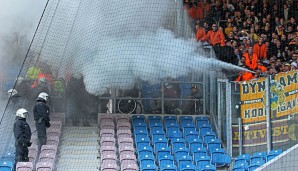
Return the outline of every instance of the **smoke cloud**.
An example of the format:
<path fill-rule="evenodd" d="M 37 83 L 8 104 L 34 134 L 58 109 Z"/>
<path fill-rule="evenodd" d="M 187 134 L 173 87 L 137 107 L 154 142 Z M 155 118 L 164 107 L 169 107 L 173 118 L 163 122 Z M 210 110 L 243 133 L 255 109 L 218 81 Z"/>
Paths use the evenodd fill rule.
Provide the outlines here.
<path fill-rule="evenodd" d="M 214 59 L 203 57 L 203 49 L 193 38 L 189 39 L 184 38 L 175 34 L 177 29 L 184 29 L 179 23 L 185 23 L 176 18 L 178 12 L 183 12 L 177 2 L 170 0 L 152 0 L 148 1 L 130 0 L 112 0 L 108 1 L 102 0 L 97 1 L 91 0 L 84 0 L 78 5 L 76 17 L 74 21 L 73 27 L 69 27 L 68 31 L 64 31 L 65 35 L 71 32 L 62 63 L 70 68 L 72 73 L 77 76 L 83 76 L 85 85 L 88 92 L 97 95 L 105 92 L 107 88 L 113 87 L 124 88 L 129 88 L 138 80 L 149 81 L 153 83 L 158 81 L 167 77 L 177 78 L 190 72 L 199 72 L 220 71 L 224 68 L 230 70 L 240 69 L 235 66 Z M 61 56 L 57 55 L 47 56 L 45 52 L 43 58 L 47 61 L 61 61 Z M 59 25 L 57 18 L 57 23 L 51 25 L 52 29 L 58 33 L 60 28 L 65 28 L 61 22 Z M 58 40 L 48 40 L 53 42 L 48 50 L 52 52 L 59 47 L 52 45 Z"/>
<path fill-rule="evenodd" d="M 1 84 L 7 80 L 15 80 L 17 72 L 20 68 L 25 56 L 31 40 L 46 3 L 46 0 L 28 0 L 24 1 L 14 0 L 4 0 L 0 2 L 0 21 L 1 25 L 0 30 L 0 78 Z M 6 95 L 2 95 L 2 88 L 0 93 L 4 98 L 0 98 L 0 116 L 3 112 L 7 102 Z M 13 75 L 10 71 L 12 66 L 17 66 L 12 69 L 14 70 Z"/>

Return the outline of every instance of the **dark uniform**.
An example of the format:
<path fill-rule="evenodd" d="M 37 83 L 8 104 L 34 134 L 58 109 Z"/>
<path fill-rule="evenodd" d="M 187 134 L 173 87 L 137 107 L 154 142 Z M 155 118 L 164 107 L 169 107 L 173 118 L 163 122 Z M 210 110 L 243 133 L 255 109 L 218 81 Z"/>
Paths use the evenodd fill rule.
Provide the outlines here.
<path fill-rule="evenodd" d="M 33 113 L 36 127 L 38 138 L 38 147 L 40 152 L 40 150 L 42 145 L 46 144 L 47 141 L 46 130 L 47 127 L 50 127 L 50 120 L 49 115 L 50 111 L 48 105 L 47 105 L 45 100 L 41 98 L 39 98 L 35 101 L 37 101 L 33 109 Z"/>
<path fill-rule="evenodd" d="M 24 106 L 23 102 L 24 100 L 20 95 L 16 94 L 14 95 L 12 95 L 9 100 L 9 105 L 8 103 L 7 111 L 12 114 L 15 114 L 16 111 Z"/>
<path fill-rule="evenodd" d="M 14 130 L 13 128 L 15 140 L 15 146 L 16 150 L 15 157 L 15 164 L 17 164 L 17 162 L 27 162 L 29 161 L 28 154 L 28 147 L 32 146 L 31 145 L 30 138 L 31 140 L 31 131 L 30 127 L 27 123 L 25 118 L 19 117 L 17 115 L 14 125 Z"/>

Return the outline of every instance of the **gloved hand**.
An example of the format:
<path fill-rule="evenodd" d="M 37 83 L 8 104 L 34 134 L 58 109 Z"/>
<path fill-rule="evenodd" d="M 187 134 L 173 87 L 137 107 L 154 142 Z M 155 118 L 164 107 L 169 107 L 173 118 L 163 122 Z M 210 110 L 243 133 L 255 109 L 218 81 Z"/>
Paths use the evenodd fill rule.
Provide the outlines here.
<path fill-rule="evenodd" d="M 47 123 L 46 126 L 48 128 L 52 125 L 49 123 Z"/>
<path fill-rule="evenodd" d="M 32 142 L 27 142 L 26 146 L 27 144 L 27 147 L 30 147 L 32 144 Z"/>

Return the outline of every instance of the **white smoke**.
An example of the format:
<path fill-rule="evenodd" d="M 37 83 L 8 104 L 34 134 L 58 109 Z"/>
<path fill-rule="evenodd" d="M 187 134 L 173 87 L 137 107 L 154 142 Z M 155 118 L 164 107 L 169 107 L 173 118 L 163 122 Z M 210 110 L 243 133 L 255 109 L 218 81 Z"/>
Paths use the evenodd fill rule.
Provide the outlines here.
<path fill-rule="evenodd" d="M 15 80 L 16 75 L 6 74 L 16 69 L 15 73 L 18 73 L 18 69 L 20 69 L 20 64 L 24 58 L 26 54 L 26 48 L 28 48 L 39 20 L 41 16 L 47 0 L 27 0 L 23 1 L 17 0 L 0 0 L 0 21 L 1 25 L 0 30 L 0 85 L 4 84 L 5 80 Z M 0 118 L 7 104 L 6 94 L 1 94 L 4 93 L 1 85 L 0 96 L 3 96 L 0 99 Z M 24 48 L 24 51 L 20 51 L 20 38 L 22 38 L 22 48 Z M 19 66 L 17 67 L 11 68 L 11 66 Z M 20 53 L 15 53 L 18 51 Z"/>
<path fill-rule="evenodd" d="M 143 1 L 135 0 L 112 0 L 108 1 L 102 0 L 86 0 L 81 2 L 74 25 L 68 32 L 71 32 L 69 42 L 66 47 L 64 65 L 70 65 L 71 71 L 75 75 L 84 77 L 84 81 L 87 91 L 97 95 L 103 93 L 109 87 L 129 88 L 139 79 L 152 82 L 168 77 L 176 78 L 191 72 L 221 71 L 222 68 L 233 69 L 238 67 L 226 63 L 203 56 L 203 50 L 194 39 L 185 39 L 175 35 L 175 29 L 181 29 L 179 21 L 175 17 L 180 8 L 174 0 L 147 0 Z M 43 57 L 49 61 L 61 61 L 59 54 L 53 56 Z M 62 25 L 52 24 L 53 29 L 57 32 Z M 51 46 L 57 40 L 52 40 Z M 57 47 L 53 46 L 52 52 Z"/>

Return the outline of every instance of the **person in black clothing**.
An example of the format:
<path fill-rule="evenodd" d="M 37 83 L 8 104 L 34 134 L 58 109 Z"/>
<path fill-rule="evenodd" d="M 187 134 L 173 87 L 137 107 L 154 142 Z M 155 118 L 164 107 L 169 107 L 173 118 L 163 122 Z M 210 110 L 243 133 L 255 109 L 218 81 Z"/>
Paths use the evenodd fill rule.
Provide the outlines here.
<path fill-rule="evenodd" d="M 48 99 L 48 94 L 44 92 L 43 92 L 39 94 L 37 100 L 36 98 L 37 103 L 35 105 L 33 109 L 33 113 L 36 127 L 38 138 L 38 148 L 40 152 L 40 150 L 42 145 L 46 144 L 47 140 L 46 132 L 46 128 L 50 127 L 50 120 L 49 116 L 50 112 L 49 106 L 46 104 Z"/>
<path fill-rule="evenodd" d="M 17 109 L 16 116 L 16 120 L 15 120 L 13 129 L 15 140 L 15 146 L 16 150 L 15 157 L 15 167 L 18 161 L 19 162 L 29 162 L 28 153 L 28 147 L 30 147 L 32 143 L 30 142 L 31 136 L 31 130 L 29 125 L 27 124 L 26 119 L 28 112 L 26 109 L 22 108 L 18 110 Z"/>

